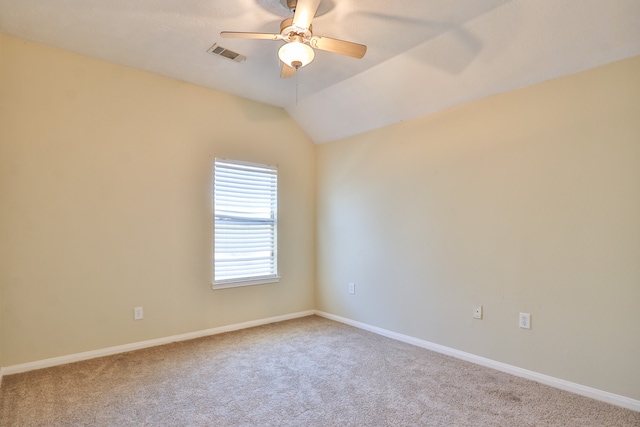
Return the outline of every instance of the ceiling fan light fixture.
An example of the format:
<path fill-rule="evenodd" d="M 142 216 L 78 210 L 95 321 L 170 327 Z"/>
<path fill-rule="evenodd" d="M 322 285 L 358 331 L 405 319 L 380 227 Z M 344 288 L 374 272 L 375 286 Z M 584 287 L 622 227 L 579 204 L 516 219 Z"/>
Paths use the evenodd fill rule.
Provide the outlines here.
<path fill-rule="evenodd" d="M 296 69 L 301 68 L 313 61 L 315 54 L 313 49 L 308 45 L 296 40 L 294 40 L 285 44 L 279 49 L 278 54 L 281 61 L 291 67 Z"/>

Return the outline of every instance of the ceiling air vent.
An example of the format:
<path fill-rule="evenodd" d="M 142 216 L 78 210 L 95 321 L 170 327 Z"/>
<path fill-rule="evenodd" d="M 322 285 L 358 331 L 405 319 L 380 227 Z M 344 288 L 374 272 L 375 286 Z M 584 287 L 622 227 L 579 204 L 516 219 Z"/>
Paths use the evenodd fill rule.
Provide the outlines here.
<path fill-rule="evenodd" d="M 221 57 L 226 58 L 232 60 L 236 62 L 243 62 L 246 58 L 245 56 L 238 53 L 230 50 L 218 45 L 219 44 L 215 43 L 206 51 L 209 53 L 217 55 Z"/>

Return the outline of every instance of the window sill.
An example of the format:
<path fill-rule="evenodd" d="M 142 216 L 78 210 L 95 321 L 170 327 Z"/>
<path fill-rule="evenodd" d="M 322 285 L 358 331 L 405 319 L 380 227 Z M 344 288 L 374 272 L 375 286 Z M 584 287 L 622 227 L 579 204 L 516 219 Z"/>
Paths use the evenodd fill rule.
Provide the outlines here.
<path fill-rule="evenodd" d="M 274 276 L 276 277 L 260 278 L 249 280 L 238 280 L 234 281 L 214 282 L 211 289 L 216 290 L 239 287 L 259 285 L 263 284 L 276 283 L 280 281 L 280 276 Z"/>

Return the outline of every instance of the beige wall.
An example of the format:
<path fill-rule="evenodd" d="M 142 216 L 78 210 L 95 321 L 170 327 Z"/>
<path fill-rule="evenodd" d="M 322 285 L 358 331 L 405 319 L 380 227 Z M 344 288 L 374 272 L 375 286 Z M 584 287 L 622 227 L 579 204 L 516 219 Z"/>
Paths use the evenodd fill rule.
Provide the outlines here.
<path fill-rule="evenodd" d="M 5 366 L 312 309 L 314 304 L 315 147 L 283 110 L 154 75 L 2 35 L 0 74 L 0 269 L 2 349 L 0 362 Z M 279 247 L 281 283 L 213 291 L 211 287 L 211 169 L 214 156 L 279 165 L 280 183 Z M 145 320 L 133 322 L 133 306 L 144 306 Z"/>
<path fill-rule="evenodd" d="M 548 375 L 640 400 L 640 153 L 640 58 L 636 58 L 469 104 L 462 107 L 318 147 L 318 250 L 317 309 Z M 519 312 L 532 313 L 532 330 L 517 327 Z M 472 305 L 484 305 L 485 320 L 472 319 Z M 347 283 L 356 282 L 356 295 L 348 295 Z"/>
<path fill-rule="evenodd" d="M 3 81 L 4 59 L 4 42 L 5 38 L 0 32 L 0 150 L 2 150 L 3 141 L 5 140 L 5 126 L 3 118 L 5 114 L 5 109 L 3 101 L 5 97 Z M 4 359 L 4 350 L 5 346 L 4 333 L 4 291 L 5 285 L 4 278 L 0 275 L 0 385 L 2 378 L 2 367 L 5 366 Z M 5 185 L 2 179 L 3 175 L 3 169 L 0 165 L 0 218 L 3 210 L 3 197 Z M 7 251 L 5 245 L 0 235 L 0 269 L 4 267 L 2 260 Z M 2 227 L 2 221 L 0 220 L 0 227 Z M 0 164 L 2 160 L 0 157 Z"/>

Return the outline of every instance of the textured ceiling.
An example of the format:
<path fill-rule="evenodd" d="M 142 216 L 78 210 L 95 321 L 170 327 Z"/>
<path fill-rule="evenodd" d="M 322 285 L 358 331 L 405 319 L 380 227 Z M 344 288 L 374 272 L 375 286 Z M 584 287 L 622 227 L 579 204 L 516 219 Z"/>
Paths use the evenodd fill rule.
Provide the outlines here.
<path fill-rule="evenodd" d="M 315 34 L 366 44 L 369 50 L 362 60 L 319 51 L 310 65 L 299 71 L 296 78 L 281 80 L 277 52 L 281 42 L 259 40 L 221 39 L 219 31 L 279 32 L 279 22 L 290 13 L 278 0 L 0 0 L 0 32 L 116 63 L 156 73 L 284 108 L 316 143 L 327 142 L 434 112 L 477 99 L 640 54 L 640 0 L 367 0 L 323 0 L 313 24 Z M 214 42 L 247 56 L 240 64 L 205 52 Z"/>

